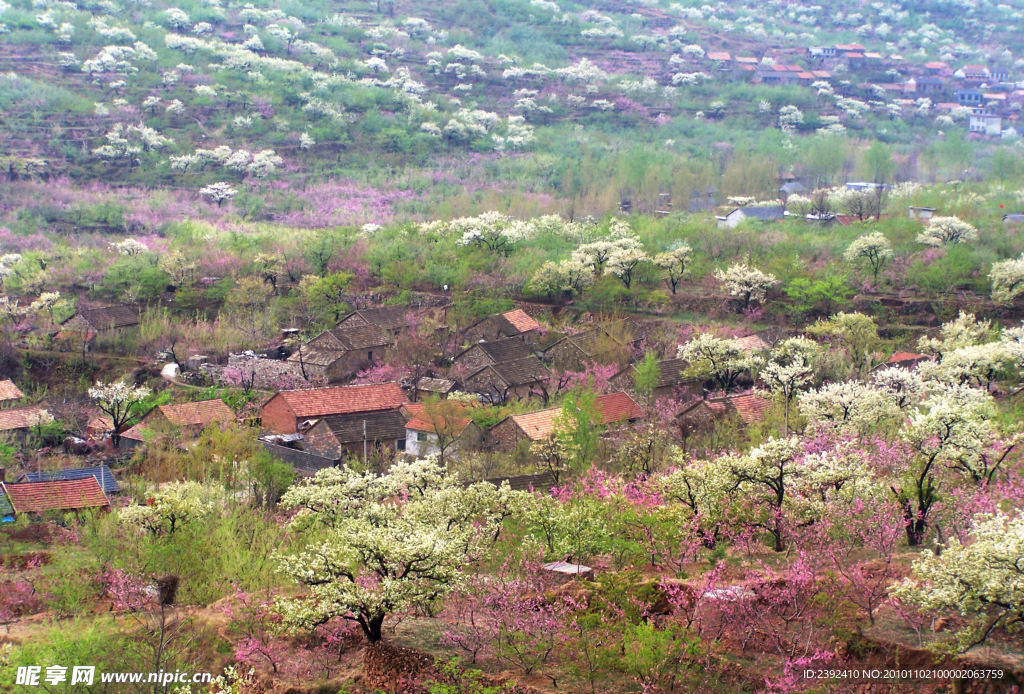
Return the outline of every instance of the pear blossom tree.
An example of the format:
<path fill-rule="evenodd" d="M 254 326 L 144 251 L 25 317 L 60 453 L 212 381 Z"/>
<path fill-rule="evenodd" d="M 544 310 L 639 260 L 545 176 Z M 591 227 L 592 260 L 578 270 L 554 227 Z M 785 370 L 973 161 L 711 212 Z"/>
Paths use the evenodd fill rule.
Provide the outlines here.
<path fill-rule="evenodd" d="M 939 555 L 927 549 L 912 565 L 913 576 L 892 587 L 891 595 L 901 601 L 929 612 L 949 611 L 965 617 L 967 622 L 955 631 L 951 641 L 938 644 L 953 652 L 965 652 L 988 641 L 995 635 L 1002 634 L 1021 646 L 1021 627 L 1024 623 L 1024 594 L 1021 590 L 1022 565 L 1024 561 L 1024 516 L 1019 511 L 1012 513 L 981 514 L 975 517 L 967 543 L 953 537 Z"/>
<path fill-rule="evenodd" d="M 702 333 L 677 349 L 677 357 L 688 362 L 693 372 L 713 379 L 717 386 L 727 392 L 735 387 L 738 380 L 743 374 L 757 370 L 764 362 L 763 357 L 743 352 L 736 340 L 725 340 L 708 333 Z"/>
<path fill-rule="evenodd" d="M 117 382 L 106 383 L 99 381 L 88 391 L 89 397 L 95 400 L 99 409 L 110 417 L 112 426 L 111 440 L 114 447 L 119 448 L 121 433 L 126 424 L 131 421 L 143 406 L 145 399 L 149 397 L 152 391 L 146 386 L 131 386 L 123 379 Z"/>
<path fill-rule="evenodd" d="M 199 191 L 200 196 L 206 200 L 217 204 L 218 208 L 222 206 L 224 202 L 229 200 L 237 194 L 237 190 L 229 184 L 225 182 L 218 182 L 206 186 Z"/>
<path fill-rule="evenodd" d="M 844 252 L 844 260 L 852 265 L 867 265 L 872 272 L 876 284 L 878 280 L 878 274 L 886 262 L 895 256 L 891 245 L 882 232 L 874 232 L 857 238 Z"/>
<path fill-rule="evenodd" d="M 692 258 L 692 248 L 684 242 L 673 250 L 657 254 L 651 261 L 665 272 L 665 279 L 671 289 L 672 295 L 676 294 L 679 283 L 689 271 Z"/>
<path fill-rule="evenodd" d="M 762 304 L 769 289 L 779 283 L 774 275 L 765 273 L 749 265 L 747 261 L 735 264 L 724 270 L 715 270 L 714 277 L 723 283 L 731 296 L 741 297 L 743 301 L 743 308 L 748 308 L 752 299 Z"/>
<path fill-rule="evenodd" d="M 964 243 L 977 240 L 978 236 L 977 229 L 972 225 L 956 217 L 932 217 L 926 227 L 916 238 L 917 242 L 928 246 L 941 247 L 952 244 Z"/>
<path fill-rule="evenodd" d="M 789 436 L 790 406 L 797 392 L 811 382 L 820 353 L 820 347 L 812 340 L 798 337 L 785 340 L 773 349 L 766 365 L 759 373 L 760 379 L 767 384 L 770 390 L 783 400 L 785 413 L 784 417 L 785 435 Z"/>
<path fill-rule="evenodd" d="M 621 281 L 628 290 L 631 286 L 635 271 L 640 264 L 649 260 L 649 256 L 638 246 L 619 248 L 609 255 L 604 271 L 604 275 L 613 275 Z"/>
<path fill-rule="evenodd" d="M 1004 305 L 1009 305 L 1024 292 L 1024 254 L 1019 257 L 993 263 L 989 275 L 992 286 L 991 295 L 994 302 Z"/>
<path fill-rule="evenodd" d="M 385 476 L 357 472 L 347 467 L 323 470 L 305 484 L 292 487 L 282 498 L 283 506 L 305 510 L 293 520 L 293 527 L 319 527 L 316 541 L 297 555 L 279 557 L 281 571 L 309 589 L 308 597 L 280 600 L 277 606 L 287 626 L 312 629 L 338 617 L 357 623 L 370 644 L 381 641 L 383 624 L 389 615 L 408 609 L 425 609 L 447 596 L 466 581 L 465 569 L 484 552 L 505 518 L 520 504 L 518 493 L 483 482 L 464 487 L 454 476 L 449 476 L 435 457 L 396 463 Z"/>

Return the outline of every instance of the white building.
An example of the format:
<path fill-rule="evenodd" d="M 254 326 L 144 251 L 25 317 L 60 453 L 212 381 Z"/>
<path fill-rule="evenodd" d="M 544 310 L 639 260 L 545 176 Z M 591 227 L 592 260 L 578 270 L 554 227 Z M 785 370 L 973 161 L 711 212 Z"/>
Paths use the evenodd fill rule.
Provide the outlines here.
<path fill-rule="evenodd" d="M 978 113 L 970 115 L 969 126 L 970 132 L 999 137 L 1002 132 L 1002 117 L 985 113 Z"/>

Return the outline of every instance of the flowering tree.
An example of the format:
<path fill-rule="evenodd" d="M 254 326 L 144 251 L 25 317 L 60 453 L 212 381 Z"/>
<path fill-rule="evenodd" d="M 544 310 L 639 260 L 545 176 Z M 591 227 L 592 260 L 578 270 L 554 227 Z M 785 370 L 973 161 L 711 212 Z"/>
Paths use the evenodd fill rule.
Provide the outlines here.
<path fill-rule="evenodd" d="M 385 476 L 355 472 L 349 467 L 322 470 L 304 485 L 292 487 L 281 500 L 286 507 L 307 509 L 292 522 L 298 527 L 312 523 L 322 527 L 322 539 L 298 555 L 279 558 L 282 571 L 310 589 L 308 598 L 279 600 L 278 607 L 288 625 L 312 628 L 339 617 L 358 623 L 369 643 L 381 641 L 383 623 L 389 614 L 409 608 L 426 608 L 462 584 L 466 564 L 479 556 L 517 502 L 518 494 L 483 482 L 465 487 L 446 473 L 435 458 L 397 462 Z"/>
<path fill-rule="evenodd" d="M 894 256 L 891 244 L 881 232 L 874 232 L 857 238 L 844 252 L 844 259 L 852 265 L 865 264 L 872 270 L 874 281 L 877 283 L 879 273 L 885 262 Z"/>
<path fill-rule="evenodd" d="M 803 471 L 796 461 L 798 454 L 802 451 L 803 445 L 797 436 L 781 439 L 770 438 L 762 445 L 751 450 L 745 455 L 725 455 L 715 460 L 712 464 L 724 468 L 732 479 L 734 487 L 747 490 L 749 496 L 764 507 L 761 516 L 754 521 L 754 525 L 767 531 L 773 536 L 774 550 L 781 553 L 785 548 L 783 513 L 787 489 Z"/>
<path fill-rule="evenodd" d="M 97 401 L 98 407 L 110 417 L 112 425 L 111 441 L 114 447 L 118 449 L 120 442 L 120 434 L 125 426 L 135 415 L 142 406 L 144 400 L 150 396 L 151 390 L 144 386 L 130 386 L 124 379 L 115 383 L 105 384 L 101 381 L 97 381 L 96 385 L 88 390 L 89 397 Z"/>
<path fill-rule="evenodd" d="M 1024 562 L 1024 517 L 1019 512 L 1011 515 L 1001 513 L 976 515 L 968 543 L 964 544 L 954 537 L 939 556 L 928 550 L 913 565 L 913 577 L 892 588 L 892 595 L 901 601 L 931 611 L 948 610 L 967 617 L 970 621 L 954 634 L 953 649 L 963 651 L 984 643 L 995 633 L 1005 633 L 1019 643 L 1024 616 L 1024 594 L 1021 590 L 1021 567 Z"/>
<path fill-rule="evenodd" d="M 719 388 L 727 392 L 735 387 L 737 381 L 742 374 L 756 369 L 762 365 L 764 361 L 761 357 L 743 352 L 735 341 L 718 338 L 708 333 L 702 333 L 695 338 L 678 348 L 677 358 L 686 360 L 695 373 L 708 376 L 714 380 Z"/>
<path fill-rule="evenodd" d="M 224 202 L 234 197 L 238 192 L 230 184 L 223 182 L 217 182 L 204 187 L 199 192 L 200 196 L 210 202 L 215 202 L 219 208 Z"/>
<path fill-rule="evenodd" d="M 214 489 L 193 481 L 169 483 L 152 494 L 145 505 L 134 505 L 125 507 L 118 512 L 118 519 L 123 523 L 139 526 L 154 535 L 170 535 L 190 523 L 202 520 L 215 512 L 216 502 L 221 498 Z"/>
<path fill-rule="evenodd" d="M 631 286 L 635 270 L 640 263 L 649 260 L 649 256 L 639 247 L 619 248 L 608 257 L 604 270 L 604 274 L 614 276 L 621 280 L 628 290 Z"/>
<path fill-rule="evenodd" d="M 957 244 L 977 240 L 978 236 L 977 230 L 974 226 L 955 217 L 932 217 L 924 230 L 917 236 L 916 241 L 925 245 L 940 247 L 951 244 Z"/>
<path fill-rule="evenodd" d="M 1005 305 L 1011 304 L 1017 296 L 1024 292 L 1024 254 L 1019 258 L 1015 258 L 993 263 L 989 275 L 992 285 L 991 295 L 994 302 Z"/>
<path fill-rule="evenodd" d="M 764 273 L 744 261 L 731 266 L 725 271 L 715 270 L 714 277 L 725 285 L 731 296 L 743 297 L 743 308 L 747 308 L 752 300 L 763 303 L 768 289 L 778 284 L 778 280 L 773 275 Z"/>
<path fill-rule="evenodd" d="M 806 338 L 796 337 L 784 341 L 773 349 L 766 365 L 761 371 L 759 375 L 772 391 L 783 399 L 785 410 L 785 435 L 789 436 L 789 419 L 790 405 L 797 391 L 811 382 L 821 350 L 817 343 Z"/>
<path fill-rule="evenodd" d="M 672 295 L 676 294 L 679 283 L 689 270 L 689 266 L 692 260 L 692 248 L 685 242 L 673 250 L 657 254 L 653 259 L 653 263 L 665 272 L 665 278 L 671 289 Z"/>

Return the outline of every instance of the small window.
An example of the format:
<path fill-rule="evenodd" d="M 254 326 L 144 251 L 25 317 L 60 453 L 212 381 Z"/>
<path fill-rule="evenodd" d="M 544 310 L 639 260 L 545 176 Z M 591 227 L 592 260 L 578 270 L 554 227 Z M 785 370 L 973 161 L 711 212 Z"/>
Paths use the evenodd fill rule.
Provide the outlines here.
<path fill-rule="evenodd" d="M 396 440 L 396 446 L 398 451 L 405 451 L 406 449 L 406 440 L 404 439 L 400 439 Z"/>
<path fill-rule="evenodd" d="M 371 362 L 373 362 L 373 351 L 368 351 L 367 356 L 367 360 Z"/>

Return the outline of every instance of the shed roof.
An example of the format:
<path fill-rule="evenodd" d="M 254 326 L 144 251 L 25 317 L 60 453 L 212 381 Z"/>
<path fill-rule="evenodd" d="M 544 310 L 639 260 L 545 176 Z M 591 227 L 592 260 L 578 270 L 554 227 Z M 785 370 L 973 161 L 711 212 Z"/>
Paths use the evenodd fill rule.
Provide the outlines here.
<path fill-rule="evenodd" d="M 541 327 L 539 323 L 522 309 L 515 309 L 501 314 L 504 319 L 521 332 L 527 332 L 533 330 L 537 330 Z"/>
<path fill-rule="evenodd" d="M 366 431 L 365 438 L 369 441 L 383 441 L 401 439 L 405 438 L 406 417 L 398 410 L 389 410 L 377 412 L 325 416 L 314 426 L 323 426 L 329 429 L 338 441 L 343 444 L 360 442 L 364 440 L 363 424 L 365 421 Z"/>
<path fill-rule="evenodd" d="M 99 330 L 111 328 L 118 328 L 138 325 L 140 321 L 137 312 L 134 308 L 121 304 L 101 308 L 80 310 L 77 315 L 84 319 L 88 325 Z"/>
<path fill-rule="evenodd" d="M 455 358 L 456 361 L 464 354 L 476 348 L 482 351 L 496 363 L 503 363 L 527 358 L 534 355 L 533 349 L 520 339 L 511 338 L 489 342 L 479 342 L 460 352 Z"/>
<path fill-rule="evenodd" d="M 371 325 L 386 329 L 394 329 L 403 328 L 415 324 L 415 318 L 410 314 L 414 311 L 408 306 L 386 306 L 370 309 L 359 309 L 345 316 L 339 324 L 339 328 L 353 316 L 357 315 Z"/>
<path fill-rule="evenodd" d="M 67 469 L 49 472 L 31 472 L 19 477 L 18 482 L 42 482 L 58 480 L 77 480 L 93 476 L 100 484 L 101 490 L 107 493 L 117 493 L 122 489 L 114 477 L 109 467 L 105 464 L 95 466 Z"/>
<path fill-rule="evenodd" d="M 476 377 L 485 371 L 489 370 L 502 381 L 511 386 L 524 385 L 543 380 L 550 376 L 549 369 L 534 355 L 525 358 L 491 364 L 483 367 L 467 377 L 467 380 Z"/>

